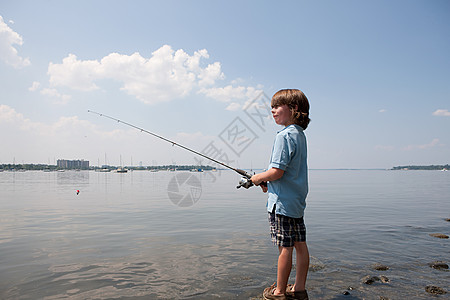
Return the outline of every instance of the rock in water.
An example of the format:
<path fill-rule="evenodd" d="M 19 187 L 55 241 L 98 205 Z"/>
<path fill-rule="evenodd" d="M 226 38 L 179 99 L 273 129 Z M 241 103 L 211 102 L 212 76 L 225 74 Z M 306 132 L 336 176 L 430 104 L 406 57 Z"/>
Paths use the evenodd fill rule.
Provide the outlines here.
<path fill-rule="evenodd" d="M 379 271 L 384 271 L 389 270 L 389 267 L 385 265 L 379 264 L 381 263 L 377 263 L 373 265 L 372 268 Z"/>
<path fill-rule="evenodd" d="M 370 275 L 366 276 L 367 277 L 363 278 L 363 283 L 366 284 L 370 285 L 374 283 L 376 281 L 380 279 L 378 277 L 368 276 Z"/>
<path fill-rule="evenodd" d="M 318 258 L 311 256 L 310 257 L 309 271 L 314 272 L 320 271 L 321 270 L 325 268 L 325 264 L 321 262 Z"/>
<path fill-rule="evenodd" d="M 433 233 L 428 235 L 430 235 L 430 236 L 443 239 L 448 239 L 449 237 L 450 236 L 440 233 Z"/>
<path fill-rule="evenodd" d="M 426 285 L 425 291 L 431 294 L 438 295 L 446 294 L 447 293 L 443 288 L 431 285 L 427 286 Z"/>
<path fill-rule="evenodd" d="M 370 285 L 377 281 L 380 281 L 380 278 L 376 276 L 372 276 L 368 275 L 364 277 L 362 281 L 365 285 L 366 284 Z"/>
<path fill-rule="evenodd" d="M 390 281 L 389 278 L 383 275 L 379 277 L 378 276 L 374 276 L 366 275 L 362 280 L 363 283 L 366 284 L 370 285 L 376 282 L 381 281 L 383 283 L 388 283 Z"/>
<path fill-rule="evenodd" d="M 428 265 L 432 268 L 440 270 L 443 269 L 449 269 L 448 263 L 447 265 L 445 262 L 440 261 L 436 261 L 431 263 Z"/>

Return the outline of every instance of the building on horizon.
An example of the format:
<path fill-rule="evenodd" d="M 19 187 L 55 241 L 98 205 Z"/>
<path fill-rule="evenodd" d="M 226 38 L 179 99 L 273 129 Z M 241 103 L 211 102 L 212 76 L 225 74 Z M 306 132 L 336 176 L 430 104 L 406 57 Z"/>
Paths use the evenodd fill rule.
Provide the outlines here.
<path fill-rule="evenodd" d="M 75 169 L 88 170 L 89 168 L 89 161 L 81 160 L 70 160 L 58 159 L 57 162 L 57 167 L 60 169 Z"/>

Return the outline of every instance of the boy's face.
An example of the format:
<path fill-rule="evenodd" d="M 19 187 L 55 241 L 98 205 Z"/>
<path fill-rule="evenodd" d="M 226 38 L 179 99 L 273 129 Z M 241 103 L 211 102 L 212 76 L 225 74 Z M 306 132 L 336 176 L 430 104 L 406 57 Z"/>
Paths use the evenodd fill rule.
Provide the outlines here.
<path fill-rule="evenodd" d="M 273 106 L 271 111 L 276 124 L 286 126 L 293 124 L 292 120 L 292 116 L 290 108 L 285 104 L 283 105 L 277 106 Z"/>

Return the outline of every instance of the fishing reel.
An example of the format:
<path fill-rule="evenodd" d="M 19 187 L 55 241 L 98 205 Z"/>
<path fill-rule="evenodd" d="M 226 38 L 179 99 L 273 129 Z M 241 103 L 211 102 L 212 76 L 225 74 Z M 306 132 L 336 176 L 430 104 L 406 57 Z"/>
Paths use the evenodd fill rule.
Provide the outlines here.
<path fill-rule="evenodd" d="M 246 188 L 247 189 L 254 185 L 253 184 L 251 180 L 249 179 L 251 178 L 243 177 L 239 180 L 237 187 L 236 185 L 237 190 L 238 189 L 242 187 Z"/>
<path fill-rule="evenodd" d="M 242 187 L 246 188 L 247 189 L 253 186 L 255 186 L 254 185 L 250 178 L 252 177 L 243 176 L 239 181 L 237 186 L 235 187 L 238 189 Z M 262 182 L 258 185 L 262 186 L 267 187 L 267 182 Z"/>

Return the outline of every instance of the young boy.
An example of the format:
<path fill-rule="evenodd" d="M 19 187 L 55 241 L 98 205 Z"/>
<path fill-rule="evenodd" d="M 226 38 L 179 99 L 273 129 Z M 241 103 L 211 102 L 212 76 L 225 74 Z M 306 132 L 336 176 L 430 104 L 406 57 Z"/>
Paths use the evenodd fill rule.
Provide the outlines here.
<path fill-rule="evenodd" d="M 265 289 L 263 295 L 265 299 L 309 299 L 305 287 L 309 263 L 309 254 L 306 242 L 306 230 L 303 218 L 308 190 L 307 149 L 306 138 L 303 131 L 307 128 L 310 121 L 309 116 L 309 103 L 307 97 L 299 90 L 293 89 L 279 90 L 272 98 L 271 104 L 273 117 L 276 123 L 285 127 L 277 133 L 274 143 L 268 171 L 250 177 L 255 186 L 267 181 L 267 187 L 261 186 L 264 192 L 268 192 L 268 200 L 267 205 L 273 243 L 278 245 L 279 251 L 277 273 L 277 284 Z M 296 265 L 296 279 L 294 285 L 288 285 L 288 280 L 291 272 L 293 252 L 295 248 L 297 258 Z"/>

